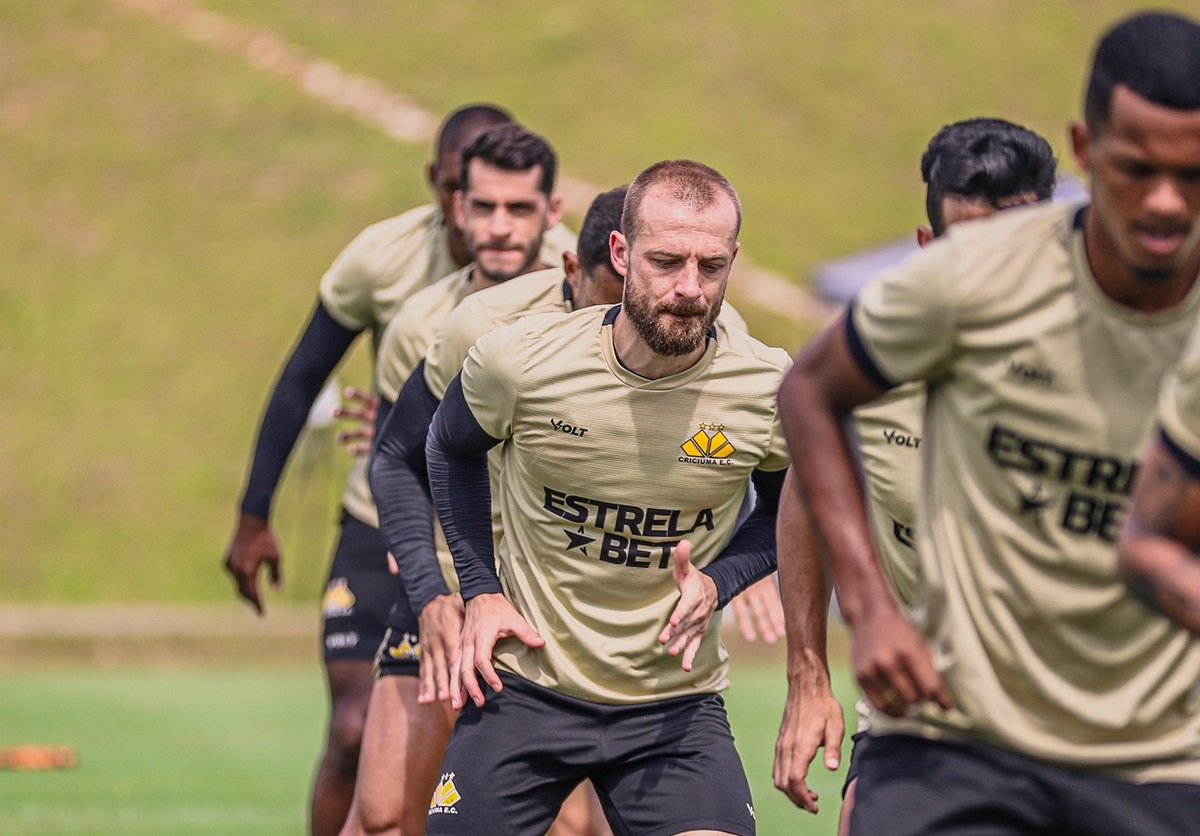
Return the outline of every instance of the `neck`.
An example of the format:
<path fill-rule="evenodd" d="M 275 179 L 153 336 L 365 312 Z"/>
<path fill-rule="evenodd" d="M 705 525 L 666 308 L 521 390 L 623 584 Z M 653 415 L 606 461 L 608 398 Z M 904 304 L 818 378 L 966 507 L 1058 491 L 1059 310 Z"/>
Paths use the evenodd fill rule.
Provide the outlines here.
<path fill-rule="evenodd" d="M 473 256 L 463 237 L 452 224 L 451 220 L 447 219 L 445 221 L 450 252 L 453 260 L 458 267 L 465 267 L 474 260 Z"/>
<path fill-rule="evenodd" d="M 707 350 L 707 340 L 701 342 L 698 348 L 686 355 L 676 356 L 667 356 L 656 353 L 644 342 L 623 310 L 618 313 L 613 326 L 613 338 L 614 350 L 618 359 L 624 367 L 644 378 L 655 380 L 678 374 L 692 367 L 702 359 Z"/>
<path fill-rule="evenodd" d="M 1133 270 L 1120 256 L 1094 211 L 1089 211 L 1084 222 L 1084 247 L 1090 269 L 1101 291 L 1116 303 L 1140 313 L 1151 314 L 1171 309 L 1182 303 L 1195 283 L 1200 270 L 1200 244 L 1192 244 L 1190 254 L 1170 275 L 1154 279 L 1145 278 Z"/>

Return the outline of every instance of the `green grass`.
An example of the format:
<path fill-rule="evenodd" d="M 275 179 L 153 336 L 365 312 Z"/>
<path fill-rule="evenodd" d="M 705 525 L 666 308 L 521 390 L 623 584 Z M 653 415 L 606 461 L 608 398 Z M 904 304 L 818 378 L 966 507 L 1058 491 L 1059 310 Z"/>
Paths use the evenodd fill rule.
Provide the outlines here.
<path fill-rule="evenodd" d="M 0 834 L 21 834 L 300 834 L 305 828 L 308 786 L 319 748 L 326 702 L 319 672 L 314 668 L 139 670 L 76 669 L 70 672 L 11 671 L 0 672 L 0 745 L 23 742 L 72 744 L 80 754 L 80 766 L 74 770 L 34 773 L 0 772 Z M 835 833 L 841 775 L 830 775 L 818 766 L 811 777 L 823 800 L 822 812 L 814 818 L 794 808 L 771 784 L 771 764 L 786 683 L 779 665 L 748 662 L 735 666 L 727 702 L 736 739 L 752 784 L 759 830 L 764 835 L 799 832 L 821 836 Z M 852 687 L 840 672 L 836 683 L 851 718 Z"/>

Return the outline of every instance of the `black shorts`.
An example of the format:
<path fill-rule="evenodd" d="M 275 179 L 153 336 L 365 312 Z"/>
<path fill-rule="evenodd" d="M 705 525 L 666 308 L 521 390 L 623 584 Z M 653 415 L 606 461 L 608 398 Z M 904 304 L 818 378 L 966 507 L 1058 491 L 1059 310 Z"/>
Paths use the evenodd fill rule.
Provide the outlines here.
<path fill-rule="evenodd" d="M 851 836 L 871 836 L 882 833 L 892 836 L 1043 836 L 1114 836 L 1118 834 L 1166 836 L 1192 836 L 1200 831 L 1200 785 L 1173 783 L 1137 784 L 1108 775 L 1065 768 L 986 744 L 936 741 L 908 735 L 888 734 L 873 737 L 862 761 L 850 829 Z"/>
<path fill-rule="evenodd" d="M 389 572 L 386 557 L 387 551 L 378 529 L 359 520 L 343 510 L 340 533 L 331 564 L 322 603 L 323 635 L 323 651 L 326 662 L 345 660 L 372 660 L 383 639 L 388 608 L 400 593 L 400 579 Z"/>
<path fill-rule="evenodd" d="M 852 735 L 852 744 L 849 764 L 842 790 L 843 800 L 850 786 L 859 776 L 862 760 L 866 757 L 865 753 L 870 744 L 871 737 L 867 731 L 860 731 Z"/>
<path fill-rule="evenodd" d="M 497 694 L 485 686 L 486 705 L 479 709 L 470 702 L 462 709 L 449 743 L 427 822 L 427 834 L 545 834 L 567 794 L 584 779 L 592 780 L 614 835 L 664 836 L 693 829 L 711 829 L 749 836 L 756 830 L 749 786 L 732 738 L 722 698 L 712 693 L 633 705 L 605 705 L 566 696 L 502 672 L 504 690 Z"/>

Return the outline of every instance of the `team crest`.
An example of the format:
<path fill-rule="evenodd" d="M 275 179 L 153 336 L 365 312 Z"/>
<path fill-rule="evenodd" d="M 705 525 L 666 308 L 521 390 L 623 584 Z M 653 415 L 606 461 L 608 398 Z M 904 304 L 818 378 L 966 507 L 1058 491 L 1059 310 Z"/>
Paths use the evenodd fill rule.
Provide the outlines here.
<path fill-rule="evenodd" d="M 388 653 L 393 659 L 405 661 L 419 661 L 421 654 L 421 649 L 419 643 L 419 637 L 408 633 L 403 633 L 399 642 L 388 647 Z"/>
<path fill-rule="evenodd" d="M 356 599 L 353 592 L 349 590 L 346 578 L 335 578 L 330 581 L 322 600 L 322 613 L 325 618 L 341 617 L 351 615 L 354 611 L 354 606 Z"/>
<path fill-rule="evenodd" d="M 440 781 L 435 790 L 429 809 L 429 814 L 439 813 L 458 814 L 454 806 L 462 798 L 454 783 L 455 773 L 442 773 Z"/>
<path fill-rule="evenodd" d="M 733 464 L 729 459 L 736 450 L 725 434 L 723 424 L 701 423 L 699 430 L 682 444 L 681 448 L 685 455 L 678 460 L 685 463 L 725 465 Z"/>

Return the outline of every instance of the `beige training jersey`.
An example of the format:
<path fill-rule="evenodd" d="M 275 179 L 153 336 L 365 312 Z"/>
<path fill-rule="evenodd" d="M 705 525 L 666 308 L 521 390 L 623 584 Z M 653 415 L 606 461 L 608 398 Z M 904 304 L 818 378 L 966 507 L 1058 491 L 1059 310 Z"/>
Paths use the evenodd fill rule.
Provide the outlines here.
<path fill-rule="evenodd" d="M 893 381 L 928 381 L 916 552 L 922 584 L 913 614 L 929 637 L 958 709 L 947 713 L 927 706 L 904 721 L 873 715 L 873 730 L 975 737 L 1068 766 L 1100 769 L 1138 780 L 1200 781 L 1200 644 L 1131 597 L 1115 574 L 1115 540 L 1143 447 L 1150 434 L 1158 385 L 1180 353 L 1197 317 L 1200 287 L 1172 311 L 1144 316 L 1113 303 L 1097 286 L 1083 250 L 1080 206 L 1055 205 L 1011 210 L 960 227 L 865 287 L 852 310 L 851 343 L 864 368 Z"/>
<path fill-rule="evenodd" d="M 372 358 L 377 357 L 384 329 L 409 298 L 422 289 L 460 269 L 451 256 L 445 220 L 438 204 L 429 204 L 377 223 L 363 230 L 339 255 L 321 280 L 319 292 L 322 304 L 334 319 L 347 328 L 371 330 Z M 378 517 L 371 500 L 366 477 L 366 460 L 363 456 L 352 469 L 343 495 L 343 505 L 359 520 L 377 527 Z M 557 225 L 545 233 L 540 257 L 547 264 L 560 264 L 563 250 L 575 250 L 576 236 L 564 226 Z M 372 388 L 378 388 L 378 374 L 373 374 Z"/>
<path fill-rule="evenodd" d="M 690 673 L 657 640 L 679 598 L 670 567 L 672 550 L 683 537 L 693 544 L 692 562 L 701 568 L 711 562 L 731 536 L 752 470 L 778 471 L 789 464 L 774 397 L 789 356 L 719 323 L 702 359 L 684 373 L 647 381 L 624 368 L 614 353 L 611 322 L 620 308 L 593 307 L 569 314 L 532 316 L 479 338 L 462 369 L 463 394 L 484 431 L 502 440 L 498 500 L 503 523 L 503 544 L 498 551 L 500 579 L 507 597 L 548 644 L 535 651 L 510 638 L 499 643 L 495 655 L 499 667 L 566 694 L 601 703 L 639 703 L 718 689 L 727 671 L 727 657 L 720 640 L 719 615 L 707 631 Z"/>
<path fill-rule="evenodd" d="M 439 326 L 456 306 L 471 293 L 472 266 L 458 270 L 411 296 L 391 320 L 384 332 L 376 360 L 376 374 L 379 394 L 394 402 L 401 388 L 433 340 Z M 370 456 L 356 457 L 343 498 L 344 507 L 356 518 L 377 528 L 379 524 L 377 510 L 371 493 L 367 472 Z"/>
<path fill-rule="evenodd" d="M 1185 351 L 1176 367 L 1166 378 L 1159 399 L 1158 421 L 1169 440 L 1196 463 L 1200 463 L 1200 327 L 1193 331 Z"/>

